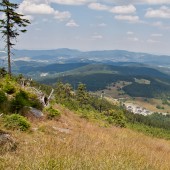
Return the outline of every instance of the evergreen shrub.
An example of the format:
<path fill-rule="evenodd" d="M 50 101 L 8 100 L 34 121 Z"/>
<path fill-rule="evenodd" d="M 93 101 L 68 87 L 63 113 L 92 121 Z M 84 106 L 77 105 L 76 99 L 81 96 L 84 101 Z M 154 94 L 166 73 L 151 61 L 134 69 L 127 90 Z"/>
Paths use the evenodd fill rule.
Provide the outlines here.
<path fill-rule="evenodd" d="M 16 114 L 13 114 L 5 116 L 4 121 L 4 125 L 7 129 L 16 130 L 26 131 L 27 130 L 30 128 L 30 124 L 28 120 L 24 117 L 20 115 Z"/>
<path fill-rule="evenodd" d="M 48 112 L 47 117 L 47 118 L 51 120 L 54 119 L 58 119 L 61 115 L 61 114 L 58 110 L 54 109 L 51 107 L 45 110 Z"/>

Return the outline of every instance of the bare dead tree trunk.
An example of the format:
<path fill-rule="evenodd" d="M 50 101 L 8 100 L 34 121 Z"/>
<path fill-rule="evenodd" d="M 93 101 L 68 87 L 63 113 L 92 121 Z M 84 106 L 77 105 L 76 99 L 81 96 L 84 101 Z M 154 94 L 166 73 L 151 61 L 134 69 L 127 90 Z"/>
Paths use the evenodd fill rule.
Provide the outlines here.
<path fill-rule="evenodd" d="M 54 91 L 54 90 L 53 88 L 48 98 L 49 101 L 51 97 Z"/>

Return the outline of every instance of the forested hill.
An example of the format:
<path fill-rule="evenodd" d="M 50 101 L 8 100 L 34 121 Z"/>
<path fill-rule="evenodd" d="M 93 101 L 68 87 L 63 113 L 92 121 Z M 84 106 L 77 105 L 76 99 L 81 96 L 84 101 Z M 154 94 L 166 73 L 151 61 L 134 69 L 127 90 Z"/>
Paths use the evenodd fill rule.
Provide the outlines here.
<path fill-rule="evenodd" d="M 155 69 L 144 66 L 137 65 L 137 63 L 133 65 L 127 65 L 127 66 L 120 63 L 119 62 L 119 66 L 117 63 L 117 65 L 99 64 L 89 64 L 71 71 L 69 71 L 68 75 L 80 74 L 84 74 L 101 73 L 111 73 L 115 74 L 124 75 L 131 76 L 129 75 L 138 76 L 145 76 L 159 78 L 164 78 L 168 80 L 170 80 L 170 76 L 159 71 Z"/>
<path fill-rule="evenodd" d="M 170 76 L 152 68 L 142 67 L 119 66 L 115 66 L 99 64 L 91 64 L 93 65 L 89 65 L 81 67 L 72 71 L 66 72 L 61 76 L 54 77 L 50 78 L 47 77 L 40 80 L 41 83 L 54 84 L 58 81 L 68 82 L 74 86 L 77 86 L 78 82 L 81 82 L 87 85 L 88 90 L 95 91 L 104 89 L 109 85 L 116 82 L 121 81 L 132 82 L 128 86 L 124 87 L 125 92 L 131 96 L 148 97 L 154 97 L 165 94 L 170 94 Z M 136 83 L 136 79 L 144 79 L 150 82 L 149 84 L 141 84 L 137 82 Z"/>
<path fill-rule="evenodd" d="M 55 73 L 63 72 L 75 69 L 81 67 L 88 65 L 88 63 L 72 63 L 60 64 L 54 63 L 56 64 L 52 64 L 40 66 L 34 66 L 36 65 L 30 66 L 32 65 L 28 66 L 20 66 L 18 72 L 23 73 L 21 74 L 26 74 L 30 72 L 34 72 L 34 73 L 38 72 L 42 72 Z"/>

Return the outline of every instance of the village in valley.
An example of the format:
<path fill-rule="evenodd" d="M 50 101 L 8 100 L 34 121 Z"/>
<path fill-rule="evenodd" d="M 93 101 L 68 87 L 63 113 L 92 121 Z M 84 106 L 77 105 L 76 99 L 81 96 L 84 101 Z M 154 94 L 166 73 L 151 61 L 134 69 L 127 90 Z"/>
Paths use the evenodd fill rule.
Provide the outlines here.
<path fill-rule="evenodd" d="M 169 107 L 164 105 L 165 110 L 160 109 L 162 108 L 158 108 L 159 104 L 160 106 L 162 102 L 160 99 L 152 99 L 145 101 L 146 99 L 144 98 L 136 97 L 135 99 L 126 94 L 125 91 L 122 90 L 124 86 L 131 84 L 131 82 L 121 81 L 117 81 L 119 82 L 114 83 L 107 87 L 108 88 L 104 90 L 104 97 L 106 98 L 115 104 L 123 106 L 126 110 L 135 114 L 138 114 L 146 116 L 149 115 L 156 113 L 163 114 L 161 115 L 166 115 L 170 113 L 168 113 Z M 148 84 L 150 82 L 146 80 L 141 79 L 143 80 L 140 80 L 140 83 L 143 83 L 143 81 Z"/>
<path fill-rule="evenodd" d="M 145 116 L 153 114 L 154 112 L 151 111 L 146 109 L 146 108 L 136 105 L 132 103 L 124 103 L 123 105 L 126 109 L 127 110 L 135 114 L 141 114 Z"/>

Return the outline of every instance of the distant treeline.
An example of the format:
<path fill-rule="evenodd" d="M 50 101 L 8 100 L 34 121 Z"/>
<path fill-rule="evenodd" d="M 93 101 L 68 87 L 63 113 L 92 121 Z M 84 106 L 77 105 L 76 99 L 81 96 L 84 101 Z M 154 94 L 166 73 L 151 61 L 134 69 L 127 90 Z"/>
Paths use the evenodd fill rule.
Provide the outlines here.
<path fill-rule="evenodd" d="M 150 78 L 149 80 L 151 80 L 151 84 L 141 84 L 134 82 L 131 84 L 127 86 L 123 87 L 123 90 L 129 95 L 135 97 L 146 97 L 150 98 L 154 97 L 167 96 L 170 94 L 170 85 L 168 84 L 166 84 L 162 83 Z"/>
<path fill-rule="evenodd" d="M 126 117 L 129 123 L 133 123 L 131 124 L 138 123 L 143 124 L 149 126 L 149 127 L 160 128 L 168 130 L 170 130 L 170 115 L 164 115 L 157 113 L 155 113 L 151 115 L 145 116 L 137 114 L 135 114 L 128 112 L 124 112 L 126 113 Z"/>
<path fill-rule="evenodd" d="M 40 82 L 42 83 L 49 84 L 53 84 L 57 82 L 57 81 L 61 81 L 65 83 L 69 83 L 74 87 L 76 88 L 78 83 L 81 82 L 86 85 L 88 90 L 91 91 L 103 90 L 104 89 L 109 85 L 118 81 L 124 81 L 131 82 L 133 83 L 124 87 L 123 86 L 123 90 L 129 95 L 133 97 L 149 97 L 147 98 L 156 97 L 165 96 L 170 94 L 170 89 L 169 80 L 161 78 L 159 78 L 159 80 L 146 76 L 137 76 L 116 74 L 102 73 L 95 73 L 97 74 L 81 75 L 70 75 L 62 77 L 56 78 L 46 79 Z M 148 84 L 142 84 L 136 83 L 134 78 L 142 79 L 146 79 L 150 81 L 152 83 Z"/>

